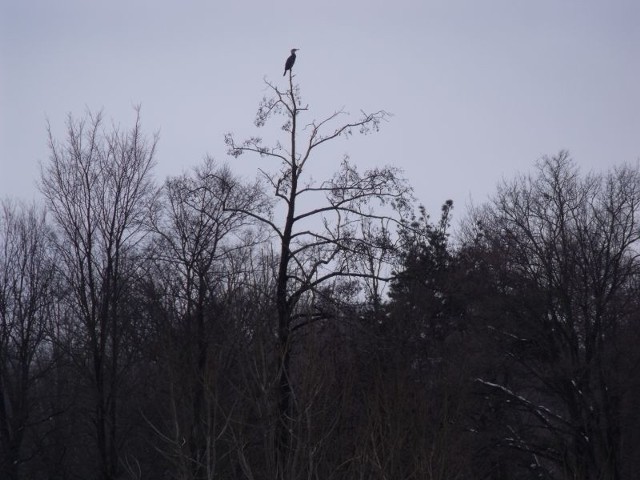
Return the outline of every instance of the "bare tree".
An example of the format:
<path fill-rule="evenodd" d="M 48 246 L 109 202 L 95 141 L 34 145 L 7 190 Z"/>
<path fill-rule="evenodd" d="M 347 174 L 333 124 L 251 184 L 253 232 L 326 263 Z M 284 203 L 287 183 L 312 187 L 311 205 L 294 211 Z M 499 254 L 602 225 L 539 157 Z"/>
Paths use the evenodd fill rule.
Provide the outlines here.
<path fill-rule="evenodd" d="M 35 445 L 26 441 L 36 426 L 48 419 L 49 415 L 36 401 L 37 383 L 51 367 L 52 357 L 50 338 L 49 312 L 55 299 L 53 293 L 55 273 L 55 259 L 53 255 L 51 229 L 46 225 L 44 210 L 4 201 L 0 205 L 0 466 L 0 477 L 12 480 L 17 479 L 34 472 L 26 465 L 38 452 Z"/>
<path fill-rule="evenodd" d="M 605 175 L 581 175 L 566 153 L 562 152 L 556 157 L 542 159 L 534 176 L 525 176 L 502 185 L 492 203 L 476 220 L 482 227 L 483 240 L 491 253 L 486 257 L 494 276 L 496 297 L 491 301 L 502 306 L 500 316 L 489 319 L 491 328 L 508 359 L 508 371 L 502 377 L 496 373 L 477 379 L 511 414 L 515 413 L 501 444 L 522 451 L 533 468 L 555 478 L 621 479 L 621 403 L 626 397 L 630 379 L 621 367 L 628 353 L 621 348 L 622 336 L 633 316 L 637 298 L 638 255 L 640 243 L 640 173 L 637 168 L 625 166 L 613 169 Z"/>
<path fill-rule="evenodd" d="M 162 207 L 151 220 L 154 243 L 151 253 L 152 265 L 148 282 L 158 297 L 158 310 L 164 312 L 153 319 L 157 329 L 157 357 L 160 365 L 159 382 L 166 391 L 167 406 L 162 424 L 151 422 L 154 430 L 163 441 L 162 452 L 174 465 L 177 479 L 213 479 L 225 475 L 220 459 L 224 434 L 231 419 L 227 411 L 233 408 L 226 405 L 223 392 L 232 377 L 230 369 L 239 353 L 244 325 L 236 303 L 246 295 L 248 266 L 255 246 L 265 241 L 264 235 L 253 219 L 239 211 L 245 210 L 257 213 L 268 210 L 270 206 L 258 184 L 246 185 L 232 175 L 227 166 L 219 167 L 209 158 L 204 165 L 196 168 L 191 173 L 168 179 L 162 192 Z"/>
<path fill-rule="evenodd" d="M 363 134 L 379 130 L 380 123 L 390 116 L 383 111 L 368 114 L 363 112 L 361 118 L 351 123 L 336 125 L 344 111 L 338 111 L 320 121 L 313 120 L 301 127 L 300 115 L 308 110 L 308 106 L 302 106 L 299 87 L 294 85 L 290 74 L 288 90 L 282 91 L 273 84 L 266 82 L 271 95 L 261 102 L 255 121 L 256 126 L 263 127 L 272 117 L 281 116 L 285 119 L 282 128 L 288 135 L 286 147 L 278 141 L 273 147 L 263 146 L 261 137 L 253 137 L 239 144 L 231 133 L 225 137 L 230 154 L 237 157 L 245 153 L 252 153 L 274 161 L 280 166 L 277 171 L 260 170 L 282 212 L 282 221 L 248 211 L 243 212 L 266 224 L 278 238 L 279 264 L 276 277 L 278 394 L 272 477 L 290 480 L 302 475 L 304 461 L 296 455 L 294 418 L 305 408 L 297 404 L 291 361 L 293 334 L 314 319 L 315 315 L 302 305 L 313 305 L 313 299 L 321 287 L 338 278 L 370 278 L 378 274 L 362 270 L 361 256 L 384 258 L 388 242 L 377 244 L 372 242 L 376 237 L 359 236 L 359 228 L 363 219 L 385 221 L 392 209 L 401 210 L 407 207 L 411 192 L 397 169 L 389 167 L 372 169 L 362 173 L 346 157 L 333 177 L 316 184 L 307 171 L 313 156 L 320 154 L 323 146 L 335 139 L 349 136 L 356 132 Z M 322 312 L 317 312 L 316 318 L 322 318 Z"/>
<path fill-rule="evenodd" d="M 57 143 L 49 127 L 50 160 L 42 167 L 41 188 L 59 230 L 58 250 L 65 280 L 72 292 L 72 306 L 79 329 L 78 341 L 86 348 L 88 358 L 78 360 L 90 380 L 93 406 L 92 422 L 97 448 L 97 469 L 103 479 L 110 480 L 118 477 L 121 441 L 118 421 L 121 383 L 126 365 L 124 339 L 130 320 L 123 312 L 125 296 L 135 270 L 133 254 L 144 233 L 144 219 L 154 200 L 155 189 L 150 176 L 158 137 L 148 140 L 142 133 L 138 108 L 135 123 L 129 131 L 123 131 L 115 126 L 108 132 L 103 127 L 102 115 L 89 113 L 79 122 L 69 115 L 65 142 Z"/>

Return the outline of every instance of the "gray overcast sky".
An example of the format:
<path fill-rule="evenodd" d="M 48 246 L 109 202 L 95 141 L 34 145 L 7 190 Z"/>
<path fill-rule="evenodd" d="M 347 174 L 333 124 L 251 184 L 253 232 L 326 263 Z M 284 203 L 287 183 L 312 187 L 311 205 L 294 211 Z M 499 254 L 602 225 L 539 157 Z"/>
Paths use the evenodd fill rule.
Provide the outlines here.
<path fill-rule="evenodd" d="M 134 121 L 133 105 L 141 103 L 143 126 L 148 133 L 160 130 L 157 176 L 160 180 L 199 164 L 207 152 L 219 161 L 229 161 L 239 174 L 252 179 L 260 160 L 245 157 L 235 160 L 225 155 L 224 132 L 233 131 L 240 138 L 256 132 L 251 121 L 265 92 L 263 77 L 284 86 L 283 65 L 291 47 L 301 48 L 294 71 L 310 110 L 307 119 L 321 118 L 342 107 L 356 115 L 361 110 L 387 110 L 395 115 L 379 134 L 346 140 L 315 161 L 329 173 L 337 169 L 342 153 L 349 153 L 354 162 L 364 166 L 392 164 L 403 169 L 422 201 L 432 213 L 447 197 L 456 201 L 459 218 L 469 200 L 481 202 L 501 178 L 530 169 L 536 159 L 566 148 L 586 172 L 625 162 L 636 162 L 640 157 L 640 3 L 636 0 L 549 0 L 295 1 L 55 0 L 0 0 L 0 197 L 37 198 L 38 162 L 47 160 L 46 118 L 62 140 L 66 113 L 82 116 L 86 108 L 104 111 L 106 117 L 126 127 Z"/>

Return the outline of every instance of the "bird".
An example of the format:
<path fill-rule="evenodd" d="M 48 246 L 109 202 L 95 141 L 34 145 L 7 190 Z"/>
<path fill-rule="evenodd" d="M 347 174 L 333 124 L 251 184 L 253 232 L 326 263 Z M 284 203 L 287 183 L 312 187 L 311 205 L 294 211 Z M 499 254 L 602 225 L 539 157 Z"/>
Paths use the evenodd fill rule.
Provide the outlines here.
<path fill-rule="evenodd" d="M 295 52 L 300 49 L 293 48 L 295 49 L 291 49 L 291 54 L 286 61 L 285 65 L 285 69 L 283 75 L 284 76 L 288 70 L 291 70 L 295 62 L 296 58 L 296 54 Z"/>

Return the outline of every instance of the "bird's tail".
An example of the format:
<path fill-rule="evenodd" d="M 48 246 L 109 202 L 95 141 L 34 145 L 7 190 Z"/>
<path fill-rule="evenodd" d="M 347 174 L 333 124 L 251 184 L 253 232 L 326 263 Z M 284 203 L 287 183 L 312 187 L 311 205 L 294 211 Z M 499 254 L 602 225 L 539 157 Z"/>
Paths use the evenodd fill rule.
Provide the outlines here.
<path fill-rule="evenodd" d="M 284 77 L 286 74 L 286 69 L 283 74 Z"/>

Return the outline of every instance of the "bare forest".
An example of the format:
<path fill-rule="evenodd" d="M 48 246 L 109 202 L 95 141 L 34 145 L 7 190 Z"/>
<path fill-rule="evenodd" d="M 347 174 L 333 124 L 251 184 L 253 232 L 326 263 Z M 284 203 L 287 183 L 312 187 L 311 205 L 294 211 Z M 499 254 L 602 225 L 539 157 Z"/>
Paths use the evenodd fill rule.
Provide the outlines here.
<path fill-rule="evenodd" d="M 441 211 L 431 214 L 421 207 L 402 171 L 390 165 L 365 170 L 348 157 L 322 179 L 311 167 L 322 162 L 328 146 L 348 136 L 362 143 L 392 120 L 385 110 L 348 115 L 341 109 L 318 121 L 289 73 L 285 91 L 268 82 L 255 119 L 255 137 L 224 136 L 230 158 L 224 162 L 208 158 L 189 171 L 160 183 L 153 174 L 159 136 L 144 131 L 139 108 L 130 128 L 117 127 L 96 111 L 66 118 L 66 135 L 56 139 L 49 127 L 49 159 L 41 166 L 42 205 L 4 198 L 0 205 L 0 478 L 4 480 L 230 480 L 633 480 L 640 469 L 640 348 L 640 167 L 623 164 L 606 172 L 585 172 L 565 151 L 537 160 L 529 173 L 500 182 L 491 198 L 461 215 L 460 227 L 451 232 L 453 201 L 444 199 Z M 250 156 L 261 158 L 261 168 L 251 182 L 235 174 L 232 166 Z M 257 135 L 267 128 L 280 133 L 274 144 Z"/>

